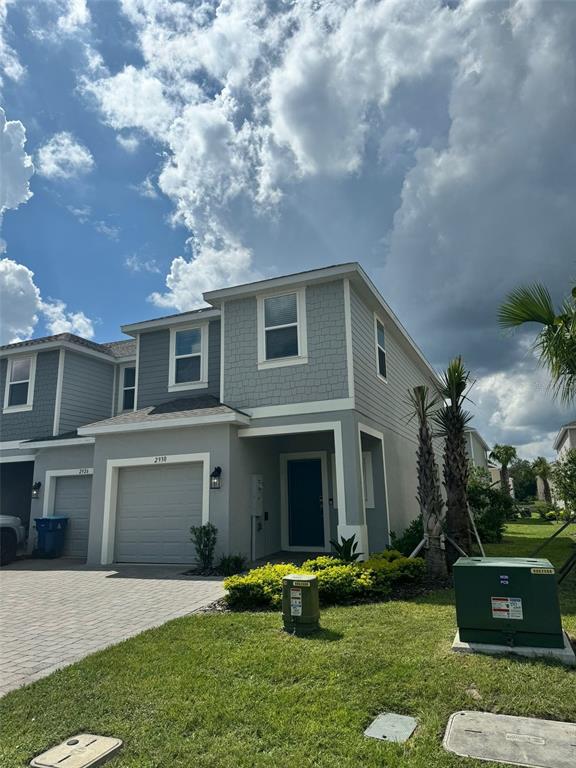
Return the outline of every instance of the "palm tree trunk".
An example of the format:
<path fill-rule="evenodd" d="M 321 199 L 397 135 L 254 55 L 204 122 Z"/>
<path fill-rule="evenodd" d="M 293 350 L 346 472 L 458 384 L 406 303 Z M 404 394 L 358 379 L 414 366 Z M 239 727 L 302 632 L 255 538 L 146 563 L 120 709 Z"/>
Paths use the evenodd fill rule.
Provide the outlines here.
<path fill-rule="evenodd" d="M 468 460 L 464 435 L 456 430 L 451 434 L 447 435 L 445 447 L 444 480 L 447 496 L 446 526 L 448 535 L 467 553 L 471 553 L 471 540 L 468 510 L 467 483 L 468 479 Z M 450 568 L 461 554 L 449 541 L 447 545 L 447 558 Z"/>
<path fill-rule="evenodd" d="M 502 465 L 501 468 L 500 477 L 501 485 L 501 489 L 505 494 L 509 496 L 511 495 L 510 489 L 509 474 L 507 465 Z"/>
<path fill-rule="evenodd" d="M 541 477 L 543 483 L 543 487 L 544 499 L 547 504 L 552 505 L 552 497 L 550 485 L 548 477 Z"/>

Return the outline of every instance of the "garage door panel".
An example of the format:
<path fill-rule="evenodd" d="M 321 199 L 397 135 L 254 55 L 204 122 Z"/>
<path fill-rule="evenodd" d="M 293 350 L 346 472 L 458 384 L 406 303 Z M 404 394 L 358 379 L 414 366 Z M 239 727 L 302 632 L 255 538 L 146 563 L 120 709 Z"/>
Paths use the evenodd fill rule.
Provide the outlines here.
<path fill-rule="evenodd" d="M 195 551 L 190 538 L 190 527 L 202 523 L 203 472 L 201 463 L 186 463 L 159 467 L 151 466 L 119 469 L 116 520 L 116 561 L 124 562 L 192 563 L 195 559 Z"/>
<path fill-rule="evenodd" d="M 62 476 L 56 478 L 53 515 L 64 515 L 69 518 L 66 534 L 66 542 L 63 556 L 71 557 L 86 558 L 88 541 L 90 505 L 92 480 L 91 476 Z"/>

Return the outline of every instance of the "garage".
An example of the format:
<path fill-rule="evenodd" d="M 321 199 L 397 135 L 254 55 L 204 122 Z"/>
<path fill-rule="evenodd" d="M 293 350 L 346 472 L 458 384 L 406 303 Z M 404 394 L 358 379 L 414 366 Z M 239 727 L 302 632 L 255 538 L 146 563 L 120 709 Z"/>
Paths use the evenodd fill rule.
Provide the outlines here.
<path fill-rule="evenodd" d="M 148 466 L 124 467 L 119 470 L 116 513 L 115 560 L 119 562 L 162 563 L 191 563 L 195 561 L 195 550 L 190 538 L 190 526 L 202 524 L 203 468 L 201 463 L 180 463 L 164 466 Z"/>
<path fill-rule="evenodd" d="M 68 523 L 64 553 L 64 557 L 70 557 L 86 559 L 87 552 L 92 480 L 92 476 L 62 476 L 55 479 L 54 505 L 53 510 L 53 515 L 64 515 L 69 518 Z"/>

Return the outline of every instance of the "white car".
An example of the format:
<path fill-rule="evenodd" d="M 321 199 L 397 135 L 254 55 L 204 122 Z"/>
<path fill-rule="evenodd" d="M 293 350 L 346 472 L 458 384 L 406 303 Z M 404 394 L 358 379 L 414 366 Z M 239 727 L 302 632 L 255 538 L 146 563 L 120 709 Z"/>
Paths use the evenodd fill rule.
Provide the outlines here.
<path fill-rule="evenodd" d="M 25 538 L 25 529 L 19 517 L 4 515 L 0 515 L 0 566 L 3 566 L 13 561 L 16 557 L 18 549 L 24 544 Z"/>

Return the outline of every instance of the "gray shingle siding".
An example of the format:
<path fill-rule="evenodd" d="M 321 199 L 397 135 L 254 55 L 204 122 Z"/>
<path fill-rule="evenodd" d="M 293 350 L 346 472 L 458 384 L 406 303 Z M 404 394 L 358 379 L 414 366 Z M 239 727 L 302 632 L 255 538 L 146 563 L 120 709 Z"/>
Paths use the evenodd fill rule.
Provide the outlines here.
<path fill-rule="evenodd" d="M 258 371 L 257 334 L 257 302 L 255 297 L 226 301 L 224 313 L 225 338 L 224 402 L 238 408 L 248 408 L 342 398 L 348 397 L 343 281 L 338 281 L 306 287 L 306 300 L 308 363 Z"/>
<path fill-rule="evenodd" d="M 55 350 L 37 353 L 33 406 L 33 410 L 11 413 L 5 413 L 0 416 L 0 440 L 7 441 L 32 438 L 52 435 L 58 370 L 59 351 Z M 0 395 L 2 399 L 1 403 L 3 406 L 6 383 L 7 365 L 7 359 L 1 359 L 0 364 Z"/>
<path fill-rule="evenodd" d="M 351 290 L 352 345 L 353 349 L 355 402 L 357 410 L 409 440 L 416 442 L 416 426 L 413 420 L 409 423 L 409 406 L 407 400 L 408 390 L 419 384 L 430 384 L 430 379 L 422 365 L 418 365 L 413 359 L 394 326 L 381 315 L 385 327 L 386 345 L 387 383 L 383 381 L 377 376 L 374 319 L 374 312 L 364 304 L 353 289 Z"/>
<path fill-rule="evenodd" d="M 70 431 L 82 425 L 110 417 L 112 405 L 114 373 L 114 363 L 79 354 L 66 350 L 64 358 L 64 370 L 62 386 L 62 397 L 59 428 L 60 434 Z"/>
<path fill-rule="evenodd" d="M 170 330 L 166 329 L 144 332 L 140 334 L 139 369 L 137 395 L 138 399 L 137 407 L 141 408 L 189 396 L 210 394 L 218 398 L 220 393 L 220 320 L 214 320 L 209 322 L 208 351 L 208 388 L 184 390 L 176 392 L 168 392 L 169 374 Z"/>

